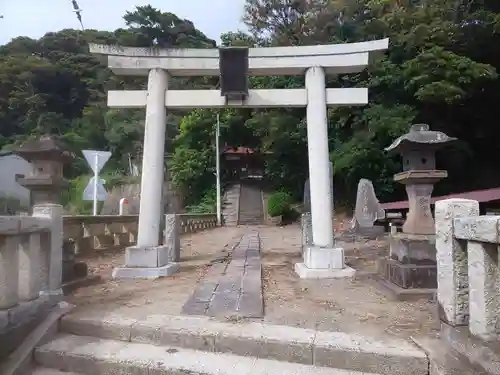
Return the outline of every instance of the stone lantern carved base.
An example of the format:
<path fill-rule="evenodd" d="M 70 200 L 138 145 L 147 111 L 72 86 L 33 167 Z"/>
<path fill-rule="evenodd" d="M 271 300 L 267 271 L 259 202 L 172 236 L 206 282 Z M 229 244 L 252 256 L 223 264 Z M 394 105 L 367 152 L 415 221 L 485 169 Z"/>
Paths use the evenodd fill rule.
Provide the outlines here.
<path fill-rule="evenodd" d="M 378 259 L 378 272 L 383 278 L 385 282 L 384 285 L 397 295 L 400 299 L 408 299 L 413 296 L 420 298 L 425 297 L 432 298 L 437 287 L 437 274 L 435 240 L 435 235 L 421 235 L 401 233 L 394 233 L 389 236 L 390 244 L 390 250 L 389 257 L 383 257 Z"/>

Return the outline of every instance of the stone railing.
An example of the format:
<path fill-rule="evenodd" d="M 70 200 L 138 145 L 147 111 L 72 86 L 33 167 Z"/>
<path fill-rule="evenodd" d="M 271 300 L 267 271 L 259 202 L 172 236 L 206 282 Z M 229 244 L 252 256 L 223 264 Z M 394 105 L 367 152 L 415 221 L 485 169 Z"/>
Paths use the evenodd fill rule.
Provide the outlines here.
<path fill-rule="evenodd" d="M 64 242 L 70 241 L 74 243 L 76 253 L 81 254 L 97 250 L 112 250 L 129 246 L 135 243 L 137 235 L 138 219 L 138 215 L 125 215 L 121 216 L 111 215 L 90 216 L 84 215 L 76 216 L 63 216 L 63 224 Z"/>
<path fill-rule="evenodd" d="M 207 229 L 214 228 L 217 226 L 217 218 L 216 214 L 178 214 L 180 221 L 180 230 L 181 234 L 186 233 L 193 233 Z"/>
<path fill-rule="evenodd" d="M 122 216 L 108 215 L 93 216 L 81 215 L 76 216 L 63 216 L 63 225 L 64 241 L 74 243 L 76 253 L 81 254 L 94 251 L 119 249 L 134 244 L 137 236 L 138 222 L 138 215 L 126 215 Z M 217 226 L 216 214 L 178 214 L 179 222 L 180 234 L 189 233 L 193 233 L 207 229 L 213 228 Z"/>
<path fill-rule="evenodd" d="M 448 327 L 468 326 L 469 334 L 478 339 L 485 341 L 500 341 L 500 282 L 499 257 L 500 231 L 500 216 L 479 216 L 479 205 L 477 201 L 462 199 L 449 199 L 436 202 L 435 212 L 436 224 L 436 241 L 438 276 L 438 286 L 437 297 L 439 305 L 440 318 Z"/>
<path fill-rule="evenodd" d="M 58 300 L 61 293 L 62 233 L 62 222 L 61 217 L 62 207 L 58 205 L 46 205 L 33 207 L 33 216 L 0 216 L 0 343 L 0 360 L 18 346 L 26 336 Z"/>

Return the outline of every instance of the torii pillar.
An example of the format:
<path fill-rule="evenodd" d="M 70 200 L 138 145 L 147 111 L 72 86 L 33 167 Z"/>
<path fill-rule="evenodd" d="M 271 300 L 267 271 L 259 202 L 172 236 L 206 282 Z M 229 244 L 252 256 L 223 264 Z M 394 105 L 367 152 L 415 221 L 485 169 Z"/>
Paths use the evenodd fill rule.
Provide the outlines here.
<path fill-rule="evenodd" d="M 153 278 L 170 275 L 178 270 L 173 248 L 159 242 L 161 206 L 164 171 L 164 149 L 166 125 L 166 108 L 181 109 L 204 108 L 240 108 L 307 107 L 307 128 L 313 244 L 304 251 L 304 261 L 295 265 L 296 272 L 302 278 L 332 278 L 354 276 L 354 270 L 345 266 L 343 249 L 335 246 L 333 228 L 332 196 L 330 187 L 327 106 L 352 105 L 364 105 L 368 103 L 368 90 L 364 88 L 326 88 L 326 74 L 356 73 L 364 70 L 369 63 L 388 48 L 388 39 L 369 42 L 310 46 L 251 48 L 233 48 L 225 54 L 235 56 L 240 63 L 228 65 L 238 67 L 234 81 L 249 75 L 305 75 L 305 89 L 249 90 L 244 82 L 238 90 L 242 90 L 242 97 L 224 95 L 218 90 L 168 90 L 168 76 L 220 76 L 224 66 L 223 49 L 177 49 L 133 48 L 117 46 L 90 45 L 90 52 L 108 55 L 108 65 L 116 74 L 148 76 L 148 91 L 108 91 L 108 106 L 118 108 L 146 108 L 146 115 L 138 240 L 136 246 L 127 248 L 125 266 L 114 269 L 113 278 Z"/>

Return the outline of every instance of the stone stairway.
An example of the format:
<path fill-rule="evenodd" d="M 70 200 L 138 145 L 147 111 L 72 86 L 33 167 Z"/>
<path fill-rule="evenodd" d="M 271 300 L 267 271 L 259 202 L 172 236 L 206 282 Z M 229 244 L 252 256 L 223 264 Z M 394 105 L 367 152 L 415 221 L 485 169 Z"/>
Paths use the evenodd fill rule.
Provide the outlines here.
<path fill-rule="evenodd" d="M 76 313 L 62 318 L 59 331 L 52 340 L 38 347 L 34 354 L 35 367 L 31 375 L 98 375 L 121 374 L 172 375 L 341 375 L 427 375 L 429 364 L 426 354 L 407 341 L 399 339 L 384 341 L 338 332 L 322 332 L 314 330 L 244 321 L 227 323 L 204 317 L 156 315 L 140 320 L 118 315 L 100 316 L 82 313 Z"/>
<path fill-rule="evenodd" d="M 238 218 L 240 193 L 241 185 L 239 184 L 234 184 L 226 190 L 223 200 L 222 214 L 224 225 L 229 226 L 234 226 L 238 225 Z"/>
<path fill-rule="evenodd" d="M 262 192 L 260 188 L 257 184 L 246 183 L 242 183 L 241 188 L 240 198 L 239 205 L 239 225 L 256 225 L 263 224 L 264 215 L 263 208 L 262 196 Z"/>

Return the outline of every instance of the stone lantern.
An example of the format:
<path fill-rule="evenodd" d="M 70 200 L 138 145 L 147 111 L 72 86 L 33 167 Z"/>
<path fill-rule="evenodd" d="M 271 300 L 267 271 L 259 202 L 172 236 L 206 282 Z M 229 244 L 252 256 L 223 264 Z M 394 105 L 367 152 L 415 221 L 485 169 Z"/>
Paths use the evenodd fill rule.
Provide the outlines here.
<path fill-rule="evenodd" d="M 63 177 L 63 166 L 72 160 L 71 154 L 63 149 L 63 147 L 53 136 L 47 135 L 35 140 L 28 141 L 21 145 L 15 153 L 31 163 L 32 169 L 30 175 L 21 177 L 17 179 L 18 183 L 30 190 L 31 196 L 31 205 L 59 205 L 61 200 L 61 192 L 67 188 L 69 184 Z M 75 243 L 71 240 L 66 240 L 62 245 L 62 287 L 65 292 L 80 285 L 85 285 L 92 279 L 88 277 L 88 268 L 85 262 L 77 261 L 75 257 Z"/>
<path fill-rule="evenodd" d="M 447 170 L 436 170 L 436 151 L 457 139 L 448 136 L 441 132 L 429 130 L 429 126 L 425 124 L 416 124 L 411 127 L 409 132 L 396 139 L 385 151 L 401 154 L 403 161 L 403 171 L 394 176 L 395 181 L 405 185 L 408 197 L 409 210 L 401 233 L 390 233 L 390 257 L 382 259 L 379 263 L 379 270 L 383 275 L 387 279 L 398 288 L 409 289 L 420 288 L 432 293 L 431 289 L 437 288 L 435 236 L 435 225 L 431 210 L 431 197 L 434 184 L 440 180 L 447 177 Z"/>
<path fill-rule="evenodd" d="M 452 138 L 441 132 L 434 131 L 430 131 L 428 125 L 424 124 L 418 124 L 411 127 L 409 133 L 405 134 L 394 141 L 385 151 L 395 153 L 400 153 L 403 159 L 403 171 L 394 176 L 394 181 L 398 182 L 405 185 L 408 197 L 409 209 L 406 220 L 403 226 L 403 232 L 413 234 L 435 234 L 434 221 L 431 213 L 430 202 L 434 184 L 440 180 L 447 177 L 447 171 L 443 170 L 436 170 L 435 154 L 437 150 L 443 147 L 450 142 L 456 140 L 456 138 Z"/>
<path fill-rule="evenodd" d="M 15 153 L 32 164 L 32 169 L 31 174 L 27 176 L 23 176 L 17 179 L 18 183 L 31 191 L 31 205 L 43 204 L 47 203 L 60 204 L 61 192 L 68 186 L 68 182 L 63 178 L 63 166 L 71 160 L 70 153 L 64 150 L 58 142 L 51 136 L 43 136 L 36 140 L 28 141 L 20 146 Z"/>

